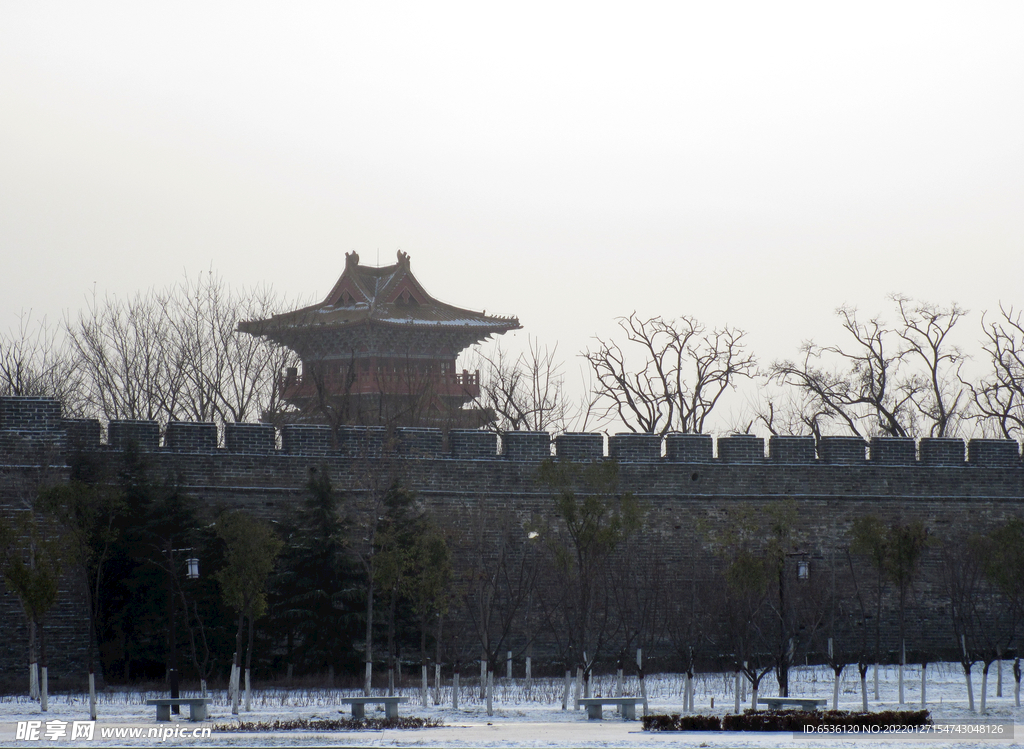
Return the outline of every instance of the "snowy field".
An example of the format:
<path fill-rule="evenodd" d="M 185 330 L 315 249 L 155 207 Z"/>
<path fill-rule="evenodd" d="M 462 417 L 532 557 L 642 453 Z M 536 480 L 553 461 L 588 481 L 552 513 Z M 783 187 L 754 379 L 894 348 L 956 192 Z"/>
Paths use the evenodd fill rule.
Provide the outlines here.
<path fill-rule="evenodd" d="M 41 714 L 39 704 L 21 696 L 0 697 L 0 743 L 4 746 L 133 746 L 137 745 L 264 746 L 643 747 L 807 747 L 1024 746 L 1024 709 L 1014 707 L 1013 681 L 1008 663 L 1003 672 L 1003 697 L 997 697 L 994 666 L 988 683 L 987 716 L 968 711 L 965 679 L 958 664 L 934 664 L 928 667 L 927 706 L 936 722 L 975 723 L 984 720 L 1005 725 L 1003 740 L 966 735 L 935 737 L 810 738 L 786 733 L 655 733 L 641 731 L 640 723 L 618 721 L 613 708 L 605 708 L 605 720 L 588 722 L 585 711 L 561 711 L 564 680 L 535 679 L 529 691 L 522 679 L 496 679 L 492 716 L 487 715 L 476 684 L 461 687 L 458 711 L 451 709 L 451 686 L 441 690 L 441 706 L 432 704 L 422 708 L 419 691 L 413 685 L 398 691 L 409 699 L 400 714 L 441 719 L 446 727 L 429 729 L 340 732 L 232 732 L 213 730 L 209 737 L 192 738 L 192 729 L 235 723 L 225 691 L 213 691 L 209 722 L 188 723 L 186 708 L 169 723 L 155 723 L 155 708 L 144 705 L 148 698 L 168 696 L 166 692 L 112 690 L 99 695 L 99 718 L 91 740 L 70 738 L 73 721 L 88 720 L 87 695 L 51 695 L 48 714 Z M 243 721 L 334 720 L 342 717 L 340 699 L 358 693 L 337 689 L 254 690 L 252 710 L 239 716 Z M 880 669 L 880 701 L 874 701 L 869 671 L 869 698 L 871 710 L 920 710 L 920 669 L 909 665 L 905 673 L 905 706 L 899 706 L 897 671 L 894 667 Z M 734 709 L 733 675 L 706 674 L 696 677 L 696 713 L 725 715 Z M 681 712 L 685 681 L 676 673 L 648 676 L 647 689 L 651 713 Z M 790 694 L 796 696 L 832 699 L 832 671 L 814 667 L 792 669 Z M 856 668 L 848 669 L 841 684 L 839 708 L 857 711 L 861 704 Z M 18 721 L 43 721 L 36 741 L 16 739 Z M 594 679 L 594 696 L 615 694 L 615 676 L 602 676 Z M 65 736 L 46 738 L 47 721 L 66 722 Z M 761 697 L 776 694 L 774 677 L 763 680 Z M 626 680 L 625 694 L 639 694 L 636 678 Z M 981 674 L 974 673 L 975 700 L 980 698 Z M 169 730 L 170 735 L 149 737 L 149 729 Z M 101 736 L 112 730 L 123 735 Z"/>

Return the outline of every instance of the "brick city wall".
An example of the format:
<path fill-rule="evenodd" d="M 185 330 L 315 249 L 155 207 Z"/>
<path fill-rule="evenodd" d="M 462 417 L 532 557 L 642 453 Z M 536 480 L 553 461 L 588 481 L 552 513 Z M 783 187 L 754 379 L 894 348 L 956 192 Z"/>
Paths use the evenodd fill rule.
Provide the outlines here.
<path fill-rule="evenodd" d="M 154 476 L 176 482 L 212 513 L 236 507 L 266 518 L 287 518 L 303 494 L 311 469 L 327 469 L 338 488 L 348 492 L 357 506 L 369 476 L 386 471 L 399 476 L 427 507 L 456 529 L 483 515 L 510 511 L 522 519 L 550 514 L 552 499 L 535 480 L 538 462 L 551 456 L 574 461 L 598 461 L 610 456 L 620 463 L 620 489 L 634 492 L 647 507 L 646 537 L 670 565 L 687 565 L 707 550 L 708 536 L 721 532 L 740 514 L 751 515 L 780 500 L 794 500 L 799 523 L 793 535 L 814 566 L 848 545 L 853 520 L 867 514 L 904 522 L 918 520 L 939 536 L 966 523 L 981 531 L 1011 516 L 1024 515 L 1024 469 L 1018 443 L 1004 440 L 908 439 L 878 438 L 868 442 L 852 437 L 772 437 L 768 443 L 749 435 L 713 439 L 706 435 L 621 435 L 581 434 L 512 433 L 499 440 L 495 434 L 469 430 L 398 429 L 393 436 L 376 427 L 286 426 L 279 431 L 266 424 L 228 424 L 220 441 L 214 424 L 171 423 L 162 431 L 155 422 L 109 422 L 104 442 L 99 422 L 60 419 L 56 403 L 42 399 L 4 398 L 0 400 L 0 510 L 13 512 L 34 470 L 24 457 L 83 449 L 101 460 L 116 461 L 130 439 L 144 452 Z M 938 560 L 933 554 L 926 559 L 916 593 L 912 624 L 924 647 L 948 647 L 948 615 L 939 590 Z M 54 673 L 80 668 L 84 642 L 83 607 L 68 595 L 50 619 L 69 644 L 54 656 Z M 24 663 L 24 623 L 11 594 L 3 595 L 0 618 L 12 634 L 0 648 L 0 669 Z"/>

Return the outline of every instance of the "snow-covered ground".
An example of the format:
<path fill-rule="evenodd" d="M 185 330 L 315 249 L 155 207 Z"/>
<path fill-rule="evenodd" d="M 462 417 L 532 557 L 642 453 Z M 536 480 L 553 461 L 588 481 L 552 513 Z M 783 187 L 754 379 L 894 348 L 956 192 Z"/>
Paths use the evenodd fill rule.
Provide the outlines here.
<path fill-rule="evenodd" d="M 958 664 L 934 664 L 928 667 L 927 706 L 936 722 L 973 723 L 985 720 L 1004 725 L 1002 739 L 991 736 L 980 740 L 976 734 L 925 738 L 920 736 L 855 738 L 797 737 L 790 733 L 670 733 L 642 732 L 639 722 L 618 721 L 612 708 L 606 708 L 604 721 L 587 721 L 585 710 L 562 712 L 563 679 L 535 679 L 529 691 L 522 679 L 495 681 L 493 716 L 488 716 L 475 684 L 460 688 L 459 710 L 451 709 L 451 686 L 441 689 L 441 704 L 424 707 L 414 685 L 398 691 L 409 700 L 400 710 L 403 715 L 440 718 L 446 727 L 429 729 L 343 732 L 230 732 L 214 730 L 209 737 L 191 738 L 192 729 L 235 723 L 224 691 L 214 692 L 209 722 L 188 723 L 187 708 L 169 724 L 155 722 L 155 708 L 144 705 L 147 698 L 167 696 L 166 692 L 111 690 L 99 695 L 99 717 L 91 740 L 70 739 L 73 721 L 88 720 L 87 695 L 50 695 L 48 713 L 41 713 L 39 703 L 20 696 L 0 697 L 0 743 L 4 746 L 82 746 L 186 745 L 197 746 L 343 746 L 602 747 L 773 747 L 800 746 L 855 747 L 1024 746 L 1024 709 L 1014 707 L 1013 680 L 1007 663 L 1003 675 L 1003 697 L 996 697 L 995 668 L 990 675 L 986 717 L 968 710 L 965 680 Z M 245 721 L 342 718 L 340 699 L 355 693 L 337 689 L 255 690 L 251 710 L 238 716 Z M 893 667 L 880 668 L 880 700 L 874 701 L 869 672 L 869 702 L 872 710 L 920 709 L 920 668 L 908 665 L 905 674 L 905 705 L 899 706 L 897 670 Z M 734 708 L 733 675 L 703 674 L 696 681 L 696 709 L 697 713 L 725 715 Z M 660 674 L 646 679 L 651 713 L 681 712 L 684 681 L 678 674 Z M 832 674 L 827 668 L 793 668 L 790 694 L 832 700 Z M 841 684 L 839 709 L 860 710 L 861 701 L 856 669 L 848 669 Z M 38 740 L 17 740 L 18 721 L 41 721 Z M 596 677 L 593 690 L 596 697 L 616 693 L 615 676 Z M 47 739 L 47 721 L 64 721 L 66 735 Z M 770 675 L 762 684 L 761 696 L 776 694 L 776 683 Z M 980 701 L 981 673 L 974 673 L 975 706 Z M 638 694 L 636 679 L 627 679 L 626 694 Z M 108 729 L 122 729 L 122 737 L 100 735 Z M 124 733 L 141 727 L 141 736 Z M 162 736 L 166 728 L 178 733 Z M 147 735 L 155 727 L 161 735 Z"/>

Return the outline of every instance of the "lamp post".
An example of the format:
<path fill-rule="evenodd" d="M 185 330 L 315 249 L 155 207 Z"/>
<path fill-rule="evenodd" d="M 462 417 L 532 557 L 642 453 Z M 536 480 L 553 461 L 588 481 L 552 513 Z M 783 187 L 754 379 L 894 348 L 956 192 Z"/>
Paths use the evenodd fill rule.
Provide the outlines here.
<path fill-rule="evenodd" d="M 171 698 L 176 699 L 180 697 L 180 689 L 176 645 L 175 598 L 175 552 L 192 552 L 191 548 L 174 549 L 169 539 L 167 546 L 168 568 L 168 614 L 169 620 L 168 643 L 168 677 Z M 199 575 L 198 559 L 190 556 L 186 560 L 186 579 L 197 579 Z M 176 714 L 180 714 L 180 707 L 172 704 L 172 711 Z"/>

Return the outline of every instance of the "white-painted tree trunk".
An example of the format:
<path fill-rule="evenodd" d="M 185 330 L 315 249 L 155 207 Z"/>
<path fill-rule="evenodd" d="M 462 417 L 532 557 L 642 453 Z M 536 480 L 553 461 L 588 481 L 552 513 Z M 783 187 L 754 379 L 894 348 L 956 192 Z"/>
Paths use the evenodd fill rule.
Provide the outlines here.
<path fill-rule="evenodd" d="M 873 666 L 873 692 L 875 701 L 879 701 L 879 667 L 876 662 Z"/>
<path fill-rule="evenodd" d="M 428 668 L 426 664 L 422 664 L 421 669 L 421 703 L 422 707 L 428 707 Z"/>
<path fill-rule="evenodd" d="M 371 696 L 372 680 L 372 661 L 368 661 L 365 663 L 364 684 L 364 696 Z"/>
<path fill-rule="evenodd" d="M 640 680 L 640 687 L 641 695 L 643 702 L 643 713 L 646 718 L 649 709 L 645 678 L 641 677 Z"/>
<path fill-rule="evenodd" d="M 618 668 L 617 672 L 616 693 L 616 697 L 619 697 L 623 696 L 623 678 L 624 674 L 622 668 Z M 621 704 L 617 706 L 616 711 L 618 715 L 622 715 L 622 707 Z"/>
<path fill-rule="evenodd" d="M 40 689 L 40 696 L 41 712 L 48 712 L 48 667 L 44 666 L 41 668 Z"/>
<path fill-rule="evenodd" d="M 832 710 L 838 710 L 838 702 L 840 685 L 841 673 L 836 673 L 834 670 L 833 698 L 832 703 Z"/>
<path fill-rule="evenodd" d="M 434 705 L 440 705 L 441 674 L 441 667 L 440 663 L 435 663 L 434 678 Z"/>
<path fill-rule="evenodd" d="M 240 668 L 236 666 L 233 670 L 232 710 L 232 715 L 238 715 L 239 711 L 240 683 Z"/>
<path fill-rule="evenodd" d="M 989 664 L 983 664 L 980 700 L 980 715 L 986 715 L 987 699 L 987 684 Z"/>
<path fill-rule="evenodd" d="M 563 697 L 562 702 L 562 710 L 567 712 L 569 699 L 571 678 L 571 670 L 566 670 L 565 676 Z"/>
<path fill-rule="evenodd" d="M 866 680 L 866 674 L 862 674 L 860 678 L 862 701 L 862 712 L 865 713 L 869 712 L 867 687 Z"/>
<path fill-rule="evenodd" d="M 34 661 L 29 666 L 29 682 L 30 699 L 34 700 L 38 700 L 40 696 L 39 683 L 39 676 L 38 663 Z"/>
<path fill-rule="evenodd" d="M 688 712 L 692 712 L 693 708 L 692 701 L 692 680 L 688 671 L 686 675 L 684 694 L 684 711 Z"/>
<path fill-rule="evenodd" d="M 251 711 L 251 668 L 245 668 L 245 703 L 244 710 L 248 712 Z"/>
<path fill-rule="evenodd" d="M 506 674 L 506 679 L 512 679 L 513 657 L 512 651 L 507 651 Z"/>
<path fill-rule="evenodd" d="M 922 662 L 921 675 L 921 706 L 923 710 L 926 706 L 926 683 L 927 685 L 926 674 L 927 664 Z"/>
<path fill-rule="evenodd" d="M 751 709 L 757 709 L 758 686 L 752 683 L 751 684 Z"/>
<path fill-rule="evenodd" d="M 525 663 L 525 685 L 528 692 L 532 686 L 532 660 L 531 656 L 526 656 Z"/>
<path fill-rule="evenodd" d="M 94 721 L 97 719 L 96 700 L 95 677 L 95 673 L 90 673 L 88 678 L 89 686 L 89 696 L 90 716 L 90 720 Z"/>
<path fill-rule="evenodd" d="M 580 701 L 582 697 L 582 677 L 583 671 L 582 667 L 577 667 L 577 670 L 574 693 L 574 710 L 580 710 Z"/>
<path fill-rule="evenodd" d="M 493 716 L 493 678 L 494 676 L 493 671 L 488 671 L 487 676 L 486 702 L 487 716 Z"/>
<path fill-rule="evenodd" d="M 480 664 L 480 699 L 482 700 L 486 698 L 486 685 L 488 661 L 487 661 L 486 657 L 481 657 Z"/>
<path fill-rule="evenodd" d="M 997 677 L 996 682 L 996 697 L 1000 699 L 1003 695 L 1002 685 L 1003 687 L 1002 668 L 1002 654 L 1000 651 L 997 655 L 996 666 L 996 673 Z"/>
<path fill-rule="evenodd" d="M 458 707 L 459 684 L 460 676 L 457 672 L 453 676 L 452 709 L 457 711 Z"/>

